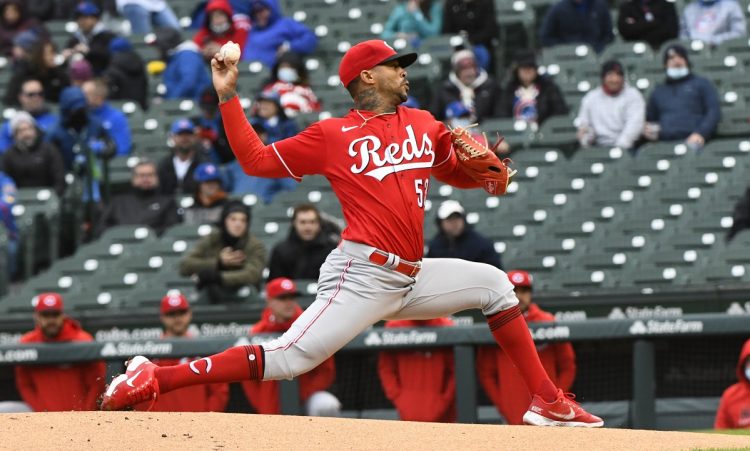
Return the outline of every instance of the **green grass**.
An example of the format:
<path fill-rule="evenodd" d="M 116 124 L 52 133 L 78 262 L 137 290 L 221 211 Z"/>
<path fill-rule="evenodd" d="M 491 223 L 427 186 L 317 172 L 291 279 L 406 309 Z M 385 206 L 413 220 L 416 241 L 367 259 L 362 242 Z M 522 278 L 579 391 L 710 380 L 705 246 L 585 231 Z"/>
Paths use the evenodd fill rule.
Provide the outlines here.
<path fill-rule="evenodd" d="M 735 435 L 750 435 L 750 429 L 726 429 L 722 430 L 710 429 L 704 430 L 692 430 L 689 432 L 710 433 L 722 434 Z"/>

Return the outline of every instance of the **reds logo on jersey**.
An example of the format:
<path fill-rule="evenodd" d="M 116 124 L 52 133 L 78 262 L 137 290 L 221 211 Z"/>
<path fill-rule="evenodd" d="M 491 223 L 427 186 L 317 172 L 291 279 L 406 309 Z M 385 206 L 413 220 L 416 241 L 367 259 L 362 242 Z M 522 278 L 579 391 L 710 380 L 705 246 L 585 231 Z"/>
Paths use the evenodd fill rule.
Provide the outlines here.
<path fill-rule="evenodd" d="M 402 143 L 394 142 L 389 144 L 383 149 L 382 142 L 377 136 L 369 135 L 353 140 L 349 145 L 348 154 L 358 160 L 350 169 L 352 173 L 357 174 L 363 173 L 380 181 L 390 174 L 413 169 L 426 168 L 431 168 L 435 158 L 432 142 L 425 132 L 422 136 L 421 143 L 418 144 L 412 125 L 405 127 L 407 137 Z M 374 168 L 369 168 L 371 163 Z"/>

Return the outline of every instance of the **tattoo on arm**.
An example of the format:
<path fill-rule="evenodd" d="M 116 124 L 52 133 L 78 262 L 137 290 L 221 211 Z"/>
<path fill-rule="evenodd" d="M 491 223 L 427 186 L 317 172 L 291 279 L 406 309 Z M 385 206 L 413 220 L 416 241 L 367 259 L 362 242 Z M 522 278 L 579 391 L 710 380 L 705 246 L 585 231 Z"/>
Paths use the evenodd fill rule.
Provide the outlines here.
<path fill-rule="evenodd" d="M 224 103 L 230 100 L 236 96 L 237 95 L 236 91 L 232 90 L 232 91 L 223 94 L 221 93 L 218 94 L 220 103 Z"/>

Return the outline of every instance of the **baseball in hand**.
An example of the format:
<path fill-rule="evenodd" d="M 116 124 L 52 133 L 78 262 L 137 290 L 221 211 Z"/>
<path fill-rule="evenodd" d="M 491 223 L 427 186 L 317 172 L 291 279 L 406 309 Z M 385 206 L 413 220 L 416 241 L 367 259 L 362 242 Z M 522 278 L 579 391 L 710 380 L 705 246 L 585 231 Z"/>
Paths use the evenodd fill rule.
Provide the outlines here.
<path fill-rule="evenodd" d="M 223 58 L 225 62 L 235 64 L 239 61 L 241 53 L 239 45 L 230 41 L 220 47 L 220 54 Z"/>

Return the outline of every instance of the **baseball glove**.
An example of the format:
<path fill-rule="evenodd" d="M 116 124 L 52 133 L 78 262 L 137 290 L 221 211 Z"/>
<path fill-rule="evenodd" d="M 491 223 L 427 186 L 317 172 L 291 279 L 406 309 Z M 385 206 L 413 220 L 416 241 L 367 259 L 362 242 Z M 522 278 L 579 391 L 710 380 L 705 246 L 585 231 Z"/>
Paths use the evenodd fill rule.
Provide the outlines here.
<path fill-rule="evenodd" d="M 451 138 L 460 166 L 465 173 L 478 182 L 482 183 L 485 190 L 491 195 L 503 195 L 506 191 L 511 178 L 517 171 L 507 167 L 512 161 L 508 158 L 501 161 L 494 153 L 495 149 L 499 146 L 504 138 L 500 137 L 493 147 L 489 147 L 488 142 L 485 135 L 485 144 L 479 142 L 466 128 L 456 127 L 451 130 Z"/>

